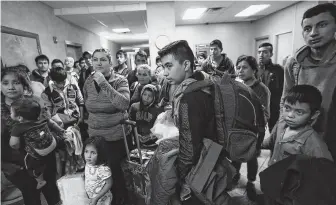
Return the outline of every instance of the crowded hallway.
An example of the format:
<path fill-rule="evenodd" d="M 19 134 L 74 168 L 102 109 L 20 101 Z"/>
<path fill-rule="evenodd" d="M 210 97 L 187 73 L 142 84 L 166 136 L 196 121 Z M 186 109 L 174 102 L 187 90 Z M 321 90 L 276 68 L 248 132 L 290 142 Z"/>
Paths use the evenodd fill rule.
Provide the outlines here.
<path fill-rule="evenodd" d="M 336 128 L 336 1 L 114 1 L 108 1 L 1 1 L 1 204 L 8 205 L 300 205 L 336 205 Z"/>

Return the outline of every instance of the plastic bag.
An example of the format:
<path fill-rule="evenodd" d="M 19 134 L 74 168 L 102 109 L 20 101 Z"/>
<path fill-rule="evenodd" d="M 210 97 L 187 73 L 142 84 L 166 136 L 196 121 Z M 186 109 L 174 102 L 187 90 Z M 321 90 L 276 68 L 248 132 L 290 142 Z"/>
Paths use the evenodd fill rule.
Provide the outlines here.
<path fill-rule="evenodd" d="M 89 199 L 85 190 L 84 177 L 83 179 L 82 174 L 76 174 L 72 175 L 68 175 L 64 176 L 58 180 L 57 179 L 57 184 L 60 194 L 62 202 L 62 204 L 69 205 L 84 205 L 89 204 L 90 199 Z"/>
<path fill-rule="evenodd" d="M 171 115 L 171 110 L 168 110 L 164 112 L 160 114 L 159 114 L 156 120 L 152 129 L 151 130 L 152 134 L 156 136 L 158 139 L 156 142 L 156 144 L 158 144 L 163 140 L 174 138 L 176 138 L 179 136 L 179 132 L 177 127 L 174 125 L 174 121 Z"/>

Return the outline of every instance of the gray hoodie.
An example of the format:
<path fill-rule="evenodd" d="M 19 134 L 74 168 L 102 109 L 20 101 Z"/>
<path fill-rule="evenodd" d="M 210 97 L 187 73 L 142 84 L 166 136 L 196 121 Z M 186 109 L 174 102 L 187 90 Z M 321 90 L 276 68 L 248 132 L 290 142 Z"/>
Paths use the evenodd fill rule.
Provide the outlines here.
<path fill-rule="evenodd" d="M 296 53 L 295 57 L 290 58 L 285 65 L 284 70 L 285 75 L 283 93 L 281 101 L 281 108 L 282 106 L 284 97 L 293 86 L 297 84 L 308 84 L 317 87 L 321 92 L 323 97 L 321 114 L 317 122 L 314 127 L 318 132 L 324 132 L 327 118 L 326 118 L 329 108 L 331 101 L 333 91 L 336 85 L 336 41 L 333 41 L 329 46 L 324 57 L 318 62 L 313 62 L 309 56 L 310 52 L 310 48 L 307 46 L 300 48 Z M 293 71 L 294 70 L 299 70 L 299 72 Z"/>

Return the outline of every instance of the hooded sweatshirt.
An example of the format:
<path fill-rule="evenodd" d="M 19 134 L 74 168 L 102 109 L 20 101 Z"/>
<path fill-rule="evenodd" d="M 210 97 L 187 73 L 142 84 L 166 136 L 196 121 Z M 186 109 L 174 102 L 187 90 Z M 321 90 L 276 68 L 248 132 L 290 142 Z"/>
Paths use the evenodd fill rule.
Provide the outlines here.
<path fill-rule="evenodd" d="M 153 126 L 156 119 L 158 115 L 164 111 L 163 108 L 159 108 L 155 103 L 156 101 L 156 96 L 157 90 L 155 86 L 150 84 L 144 86 L 141 92 L 141 97 L 140 102 L 134 103 L 131 105 L 130 110 L 130 119 L 136 121 L 139 134 L 145 136 L 143 135 L 148 135 L 151 133 L 150 130 Z M 151 91 L 153 95 L 153 99 L 152 103 L 147 106 L 144 105 L 142 99 L 142 94 L 143 96 L 145 90 L 147 90 Z"/>
<path fill-rule="evenodd" d="M 323 133 L 326 129 L 325 125 L 327 124 L 327 115 L 330 105 L 332 97 L 333 91 L 336 85 L 336 41 L 333 41 L 326 50 L 325 54 L 322 59 L 318 62 L 314 62 L 310 57 L 310 47 L 305 46 L 298 50 L 295 56 L 289 59 L 284 69 L 285 71 L 284 86 L 283 93 L 281 101 L 281 107 L 282 107 L 284 98 L 292 87 L 297 84 L 308 84 L 316 87 L 322 92 L 322 97 L 321 114 L 314 127 L 317 132 Z M 300 70 L 298 72 L 294 70 Z"/>

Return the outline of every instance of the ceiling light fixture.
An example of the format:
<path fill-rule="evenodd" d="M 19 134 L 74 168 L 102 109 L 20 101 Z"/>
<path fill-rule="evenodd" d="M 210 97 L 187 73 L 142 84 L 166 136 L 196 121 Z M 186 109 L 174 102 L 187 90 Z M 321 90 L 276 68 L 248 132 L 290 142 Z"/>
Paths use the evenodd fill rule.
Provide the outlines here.
<path fill-rule="evenodd" d="M 235 17 L 248 17 L 253 15 L 269 7 L 271 5 L 267 4 L 263 4 L 261 5 L 252 5 L 235 15 Z"/>
<path fill-rule="evenodd" d="M 184 20 L 186 20 L 199 19 L 202 15 L 207 9 L 207 8 L 190 8 L 186 10 L 183 17 L 181 18 Z"/>
<path fill-rule="evenodd" d="M 115 29 L 112 29 L 113 32 L 118 33 L 126 33 L 130 32 L 130 29 L 128 28 L 119 28 Z"/>

